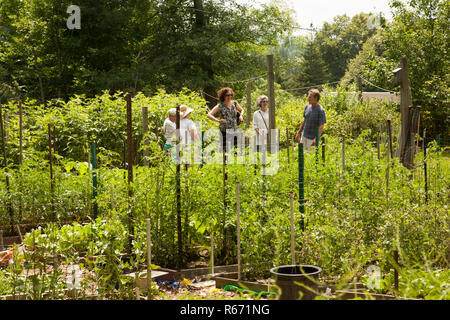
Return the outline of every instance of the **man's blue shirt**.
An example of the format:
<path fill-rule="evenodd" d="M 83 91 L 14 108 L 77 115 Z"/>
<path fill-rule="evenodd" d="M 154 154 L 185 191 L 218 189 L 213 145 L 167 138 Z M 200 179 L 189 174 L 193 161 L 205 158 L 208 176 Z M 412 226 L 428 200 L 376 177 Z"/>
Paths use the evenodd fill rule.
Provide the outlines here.
<path fill-rule="evenodd" d="M 303 136 L 309 139 L 314 139 L 316 135 L 317 128 L 326 123 L 326 116 L 325 111 L 319 103 L 316 107 L 312 107 L 309 103 L 305 108 L 303 115 L 305 120 L 305 123 L 303 131 Z"/>

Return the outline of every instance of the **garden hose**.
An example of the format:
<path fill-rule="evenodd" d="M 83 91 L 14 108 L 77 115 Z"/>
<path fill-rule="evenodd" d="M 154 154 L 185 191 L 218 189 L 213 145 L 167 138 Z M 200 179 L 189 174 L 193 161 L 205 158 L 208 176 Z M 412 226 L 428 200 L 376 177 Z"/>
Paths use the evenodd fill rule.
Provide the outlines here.
<path fill-rule="evenodd" d="M 226 291 L 242 291 L 260 296 L 265 295 L 274 295 L 275 297 L 276 293 L 275 292 L 271 292 L 265 291 L 258 292 L 232 285 L 227 285 L 222 288 L 222 289 Z"/>

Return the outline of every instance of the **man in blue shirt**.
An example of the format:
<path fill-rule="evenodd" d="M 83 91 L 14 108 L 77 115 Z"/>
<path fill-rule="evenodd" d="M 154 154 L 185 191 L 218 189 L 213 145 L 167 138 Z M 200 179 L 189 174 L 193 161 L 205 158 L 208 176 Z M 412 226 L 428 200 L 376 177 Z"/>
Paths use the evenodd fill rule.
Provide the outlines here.
<path fill-rule="evenodd" d="M 316 145 L 316 136 L 317 128 L 319 128 L 319 137 L 321 136 L 326 119 L 325 111 L 322 106 L 318 103 L 320 99 L 320 93 L 318 89 L 313 89 L 308 92 L 308 98 L 309 104 L 305 108 L 303 116 L 305 117 L 295 137 L 295 142 L 299 143 L 300 139 L 300 133 L 301 135 L 301 141 L 303 144 L 305 150 L 309 150 L 311 147 Z"/>

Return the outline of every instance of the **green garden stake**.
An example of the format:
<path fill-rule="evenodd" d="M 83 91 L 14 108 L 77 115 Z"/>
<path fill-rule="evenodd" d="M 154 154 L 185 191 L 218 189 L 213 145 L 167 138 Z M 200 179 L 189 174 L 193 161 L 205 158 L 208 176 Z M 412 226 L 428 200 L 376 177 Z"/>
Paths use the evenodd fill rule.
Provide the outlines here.
<path fill-rule="evenodd" d="M 96 200 L 97 194 L 97 175 L 96 168 L 97 170 L 96 161 L 96 146 L 95 142 L 93 142 L 91 148 L 92 158 L 93 186 L 93 193 L 92 198 L 94 203 L 93 204 L 93 215 L 95 220 L 97 217 L 98 209 L 98 205 Z"/>
<path fill-rule="evenodd" d="M 303 215 L 305 211 L 304 206 L 304 160 L 303 147 L 303 143 L 300 143 L 298 149 L 298 155 L 299 181 L 299 210 L 302 215 L 300 222 L 300 226 L 302 231 L 304 231 L 304 215 Z"/>
<path fill-rule="evenodd" d="M 204 150 L 204 137 L 205 131 L 202 131 L 201 134 L 201 155 L 202 159 L 201 161 L 200 168 L 202 168 L 204 163 L 204 158 L 203 154 Z"/>

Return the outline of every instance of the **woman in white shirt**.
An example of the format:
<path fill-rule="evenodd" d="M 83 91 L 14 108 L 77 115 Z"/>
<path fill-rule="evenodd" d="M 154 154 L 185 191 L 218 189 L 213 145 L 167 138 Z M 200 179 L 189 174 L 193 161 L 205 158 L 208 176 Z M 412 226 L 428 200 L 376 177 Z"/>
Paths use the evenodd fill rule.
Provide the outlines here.
<path fill-rule="evenodd" d="M 257 152 L 259 152 L 261 146 L 267 144 L 267 135 L 269 131 L 269 122 L 268 101 L 268 97 L 262 94 L 256 101 L 257 105 L 260 109 L 255 112 L 253 118 L 253 128 L 256 132 L 256 140 Z"/>
<path fill-rule="evenodd" d="M 180 105 L 180 136 L 182 143 L 186 144 L 190 144 L 194 141 L 199 140 L 199 138 L 196 127 L 194 123 L 190 118 L 190 115 L 194 110 L 186 105 L 182 105 L 181 107 Z"/>
<path fill-rule="evenodd" d="M 171 149 L 176 143 L 176 110 L 175 108 L 171 108 L 168 112 L 168 118 L 164 120 L 163 129 L 163 133 L 166 140 L 165 146 L 165 150 L 167 151 Z"/>

